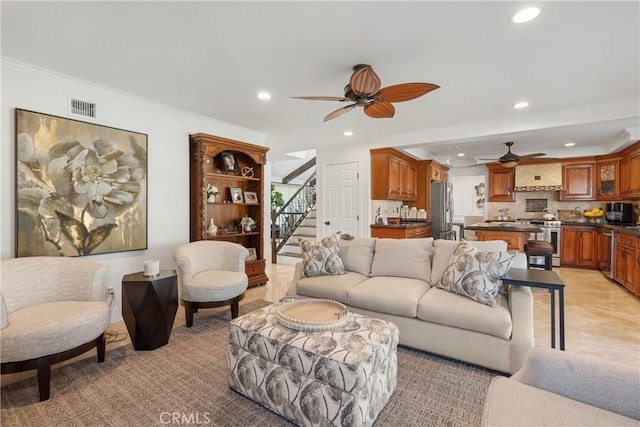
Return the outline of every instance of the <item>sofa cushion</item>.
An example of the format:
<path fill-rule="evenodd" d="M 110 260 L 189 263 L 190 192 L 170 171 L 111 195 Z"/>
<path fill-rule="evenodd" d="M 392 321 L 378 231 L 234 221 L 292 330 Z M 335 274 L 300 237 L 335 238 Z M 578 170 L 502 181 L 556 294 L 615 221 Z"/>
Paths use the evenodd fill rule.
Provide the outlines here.
<path fill-rule="evenodd" d="M 431 273 L 431 256 L 433 252 L 433 238 L 419 238 L 415 239 L 377 239 L 371 270 L 373 276 L 392 276 L 417 279 L 427 281 L 429 280 Z"/>
<path fill-rule="evenodd" d="M 52 302 L 24 308 L 10 313 L 10 324 L 0 333 L 1 361 L 6 362 L 27 360 L 61 352 L 71 349 L 93 340 L 101 335 L 109 325 L 110 315 L 109 303 L 103 301 L 67 301 L 63 302 Z"/>
<path fill-rule="evenodd" d="M 450 240 L 437 239 L 434 243 L 432 267 L 430 285 L 435 286 L 440 283 L 445 270 L 450 262 L 454 252 L 459 242 Z M 496 240 L 494 241 L 468 241 L 466 242 L 482 251 L 486 251 L 503 252 L 507 250 L 507 245 L 506 241 Z"/>
<path fill-rule="evenodd" d="M 485 402 L 482 422 L 482 426 L 638 426 L 638 421 L 633 419 L 570 399 L 563 396 L 530 386 L 511 379 L 497 377 L 492 381 Z"/>
<path fill-rule="evenodd" d="M 515 256 L 515 252 L 480 252 L 478 248 L 472 246 L 466 242 L 461 242 L 457 247 L 452 258 L 443 275 L 441 282 L 436 286 L 445 290 L 465 296 L 473 300 L 492 307 L 496 306 L 496 298 L 502 283 L 501 278 L 508 270 L 512 260 Z"/>
<path fill-rule="evenodd" d="M 490 335 L 504 339 L 510 339 L 512 332 L 512 326 L 511 315 L 507 298 L 501 294 L 497 298 L 497 303 L 495 307 L 490 307 L 476 302 L 463 296 L 432 287 L 420 300 L 417 307 L 417 317 L 422 320 L 438 324 Z"/>
<path fill-rule="evenodd" d="M 324 238 L 319 242 L 317 242 L 299 239 L 301 251 L 303 256 L 303 276 L 308 277 L 327 275 L 340 275 L 345 273 L 345 269 L 341 258 L 339 240 L 337 233 Z"/>
<path fill-rule="evenodd" d="M 373 258 L 376 239 L 372 238 L 358 238 L 350 240 L 340 240 L 340 249 L 342 261 L 346 270 L 369 276 L 371 275 L 371 269 Z"/>
<path fill-rule="evenodd" d="M 411 278 L 393 277 L 372 277 L 349 290 L 347 304 L 354 307 L 372 311 L 408 317 L 416 317 L 418 302 L 429 289 L 429 284 L 425 281 Z"/>
<path fill-rule="evenodd" d="M 296 286 L 296 294 L 309 297 L 331 299 L 347 304 L 348 298 L 348 291 L 354 287 L 367 279 L 367 276 L 358 273 L 350 272 L 345 272 L 347 274 L 329 277 L 323 276 L 304 278 L 297 281 Z"/>

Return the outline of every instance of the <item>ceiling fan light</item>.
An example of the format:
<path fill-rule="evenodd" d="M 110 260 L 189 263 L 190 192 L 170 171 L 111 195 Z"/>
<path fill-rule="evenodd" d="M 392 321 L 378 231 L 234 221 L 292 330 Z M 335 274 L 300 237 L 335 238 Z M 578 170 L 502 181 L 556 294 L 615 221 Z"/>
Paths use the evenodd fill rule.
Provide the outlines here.
<path fill-rule="evenodd" d="M 501 165 L 507 168 L 511 168 L 515 167 L 518 163 L 518 161 L 513 160 L 511 161 L 501 162 Z"/>

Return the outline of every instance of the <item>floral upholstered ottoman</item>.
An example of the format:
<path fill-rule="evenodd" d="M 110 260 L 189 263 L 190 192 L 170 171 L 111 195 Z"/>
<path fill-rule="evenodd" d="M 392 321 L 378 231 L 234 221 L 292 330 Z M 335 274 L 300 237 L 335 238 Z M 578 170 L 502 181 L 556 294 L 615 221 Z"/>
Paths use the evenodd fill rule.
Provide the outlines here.
<path fill-rule="evenodd" d="M 335 330 L 324 332 L 303 332 L 287 328 L 278 323 L 276 315 L 277 305 L 272 305 L 233 319 L 230 324 L 228 354 L 229 371 L 228 383 L 231 388 L 299 425 L 308 426 L 369 426 L 373 424 L 396 389 L 398 328 L 394 323 L 353 313 L 345 325 Z"/>

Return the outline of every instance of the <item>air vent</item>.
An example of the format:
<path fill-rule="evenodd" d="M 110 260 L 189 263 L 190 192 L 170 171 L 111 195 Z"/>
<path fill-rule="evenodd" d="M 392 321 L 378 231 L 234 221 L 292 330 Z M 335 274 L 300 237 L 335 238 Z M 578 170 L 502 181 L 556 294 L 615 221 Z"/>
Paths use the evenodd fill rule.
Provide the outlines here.
<path fill-rule="evenodd" d="M 71 98 L 70 103 L 70 114 L 86 117 L 96 118 L 96 105 L 97 104 L 77 99 Z"/>

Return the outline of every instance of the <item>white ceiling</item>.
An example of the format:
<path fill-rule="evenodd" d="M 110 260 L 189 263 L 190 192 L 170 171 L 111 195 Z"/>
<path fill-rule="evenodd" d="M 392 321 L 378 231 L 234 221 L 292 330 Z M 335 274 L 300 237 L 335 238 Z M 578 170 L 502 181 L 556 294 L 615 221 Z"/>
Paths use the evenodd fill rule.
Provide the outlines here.
<path fill-rule="evenodd" d="M 1 1 L 2 55 L 214 118 L 268 133 L 271 160 L 286 159 L 285 152 L 354 144 L 410 147 L 415 156 L 444 158 L 459 150 L 476 157 L 496 157 L 505 152 L 504 141 L 515 140 L 514 153 L 523 154 L 542 151 L 556 157 L 606 153 L 640 137 L 640 2 L 534 2 L 543 9 L 537 20 L 516 26 L 508 19 L 526 3 L 489 1 L 455 2 L 270 2 L 21 2 Z M 441 88 L 413 101 L 397 104 L 394 119 L 370 119 L 359 108 L 325 124 L 321 118 L 345 103 L 296 100 L 290 96 L 313 95 L 342 96 L 354 64 L 371 63 L 385 86 L 415 81 L 439 84 Z M 258 90 L 269 90 L 274 96 L 267 102 L 256 99 Z M 521 111 L 510 108 L 518 100 L 528 100 L 532 106 Z M 561 145 L 569 140 L 577 144 L 571 151 Z M 349 139 L 341 134 L 348 129 L 355 133 Z"/>

